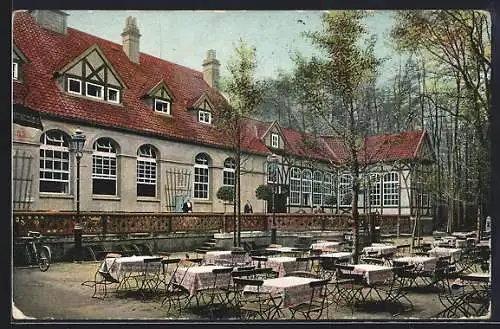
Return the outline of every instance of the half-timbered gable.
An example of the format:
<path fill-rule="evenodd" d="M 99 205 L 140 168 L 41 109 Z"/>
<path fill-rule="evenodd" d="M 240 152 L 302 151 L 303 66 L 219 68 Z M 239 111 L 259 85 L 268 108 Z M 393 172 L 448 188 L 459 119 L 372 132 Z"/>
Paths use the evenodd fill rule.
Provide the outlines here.
<path fill-rule="evenodd" d="M 120 104 L 122 99 L 122 94 L 125 87 L 125 84 L 101 50 L 98 45 L 94 44 L 70 62 L 56 72 L 55 74 L 64 91 L 72 95 L 79 95 L 112 103 Z"/>

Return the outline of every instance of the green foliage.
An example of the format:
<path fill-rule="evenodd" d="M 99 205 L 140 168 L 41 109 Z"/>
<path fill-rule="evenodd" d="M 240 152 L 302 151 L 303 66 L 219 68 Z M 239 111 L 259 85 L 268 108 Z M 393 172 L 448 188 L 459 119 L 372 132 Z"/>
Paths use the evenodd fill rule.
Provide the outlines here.
<path fill-rule="evenodd" d="M 234 48 L 235 54 L 230 59 L 227 65 L 229 76 L 224 79 L 221 87 L 229 99 L 233 113 L 227 113 L 226 116 L 231 120 L 235 115 L 243 116 L 254 113 L 262 100 L 264 90 L 263 83 L 255 79 L 255 74 L 257 67 L 256 52 L 256 48 L 247 44 L 244 40 L 240 39 L 238 44 Z"/>
<path fill-rule="evenodd" d="M 230 202 L 234 201 L 234 188 L 235 187 L 231 186 L 223 185 L 225 186 L 221 186 L 217 192 L 217 198 L 223 201 Z"/>
<path fill-rule="evenodd" d="M 273 192 L 271 187 L 267 185 L 261 184 L 256 189 L 255 194 L 257 198 L 257 199 L 262 200 L 271 201 L 272 199 L 272 194 Z"/>

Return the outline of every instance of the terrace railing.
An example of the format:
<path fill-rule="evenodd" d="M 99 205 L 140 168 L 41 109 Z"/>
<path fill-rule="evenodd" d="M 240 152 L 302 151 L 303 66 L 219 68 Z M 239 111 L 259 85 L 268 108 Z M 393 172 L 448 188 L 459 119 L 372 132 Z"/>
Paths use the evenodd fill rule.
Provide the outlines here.
<path fill-rule="evenodd" d="M 232 232 L 234 215 L 221 213 L 108 213 L 82 212 L 78 215 L 73 212 L 47 212 L 13 211 L 13 220 L 14 236 L 25 236 L 29 230 L 41 232 L 45 236 L 71 236 L 77 223 L 82 227 L 83 234 L 100 236 L 113 235 L 147 234 L 156 235 L 184 232 Z M 326 214 L 304 214 L 278 213 L 276 217 L 276 229 L 283 231 L 345 231 L 352 229 L 352 220 L 350 215 Z M 242 214 L 241 231 L 266 231 L 272 228 L 272 214 L 262 213 Z M 387 226 L 385 222 L 391 225 L 396 219 L 391 216 L 378 217 L 374 218 L 375 225 Z M 368 220 L 367 215 L 360 214 L 360 221 Z"/>

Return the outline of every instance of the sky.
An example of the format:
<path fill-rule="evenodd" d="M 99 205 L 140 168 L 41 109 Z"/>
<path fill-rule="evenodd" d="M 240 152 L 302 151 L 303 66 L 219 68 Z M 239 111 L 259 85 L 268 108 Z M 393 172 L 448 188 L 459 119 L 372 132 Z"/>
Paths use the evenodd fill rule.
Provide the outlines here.
<path fill-rule="evenodd" d="M 278 70 L 290 71 L 294 68 L 291 56 L 295 51 L 307 56 L 320 53 L 301 34 L 301 32 L 318 30 L 321 25 L 320 18 L 322 11 L 299 11 L 295 10 L 279 11 L 199 11 L 165 11 L 131 10 L 114 11 L 96 10 L 68 10 L 68 26 L 117 43 L 122 43 L 121 34 L 125 25 L 126 16 L 135 16 L 141 34 L 140 51 L 201 71 L 202 63 L 208 49 L 216 49 L 216 55 L 221 64 L 221 76 L 227 73 L 226 64 L 234 53 L 234 47 L 240 38 L 257 49 L 257 60 L 258 66 L 256 74 L 258 78 L 269 78 L 276 77 Z M 365 21 L 369 32 L 377 34 L 378 38 L 376 49 L 376 56 L 390 56 L 393 52 L 388 42 L 392 19 L 392 11 L 377 11 Z M 393 61 L 389 61 L 382 72 L 387 75 L 391 75 Z"/>

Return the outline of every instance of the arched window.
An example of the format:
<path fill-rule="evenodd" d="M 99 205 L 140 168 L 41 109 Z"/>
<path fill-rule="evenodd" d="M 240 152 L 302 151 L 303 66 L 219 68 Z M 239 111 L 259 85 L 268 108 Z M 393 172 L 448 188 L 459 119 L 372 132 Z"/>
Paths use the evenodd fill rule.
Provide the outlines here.
<path fill-rule="evenodd" d="M 137 196 L 156 197 L 157 185 L 157 153 L 154 147 L 150 145 L 142 145 L 137 152 Z"/>
<path fill-rule="evenodd" d="M 290 204 L 295 205 L 299 205 L 300 203 L 301 187 L 301 172 L 299 168 L 292 167 L 290 173 Z"/>
<path fill-rule="evenodd" d="M 322 205 L 322 200 L 323 202 L 322 195 L 323 173 L 320 171 L 314 171 L 313 176 L 313 205 Z"/>
<path fill-rule="evenodd" d="M 383 206 L 397 206 L 399 203 L 399 174 L 396 172 L 390 172 L 383 175 Z"/>
<path fill-rule="evenodd" d="M 339 182 L 338 193 L 339 197 L 338 200 L 339 206 L 346 207 L 347 207 L 351 206 L 352 194 L 352 176 L 349 174 L 342 174 L 340 177 Z"/>
<path fill-rule="evenodd" d="M 305 168 L 302 172 L 302 204 L 305 206 L 310 206 L 311 204 L 312 181 L 312 174 L 311 170 Z"/>
<path fill-rule="evenodd" d="M 207 199 L 209 198 L 209 159 L 207 155 L 203 153 L 199 153 L 195 158 L 194 171 L 194 198 Z"/>
<path fill-rule="evenodd" d="M 235 162 L 234 158 L 228 158 L 224 161 L 223 178 L 223 185 L 232 186 L 236 185 L 235 184 Z"/>
<path fill-rule="evenodd" d="M 369 177 L 369 189 L 368 189 L 370 194 L 369 198 L 370 202 L 370 206 L 380 206 L 381 204 L 381 193 L 382 195 L 381 186 L 381 178 L 380 174 L 370 174 Z"/>
<path fill-rule="evenodd" d="M 117 153 L 115 144 L 110 138 L 100 138 L 94 142 L 93 146 L 92 167 L 92 193 L 98 195 L 116 195 L 117 189 L 117 158 L 116 153 Z"/>
<path fill-rule="evenodd" d="M 66 134 L 58 130 L 50 130 L 41 135 L 40 143 L 40 180 L 39 188 L 40 192 L 63 193 L 69 193 L 69 145 L 70 137 Z"/>

